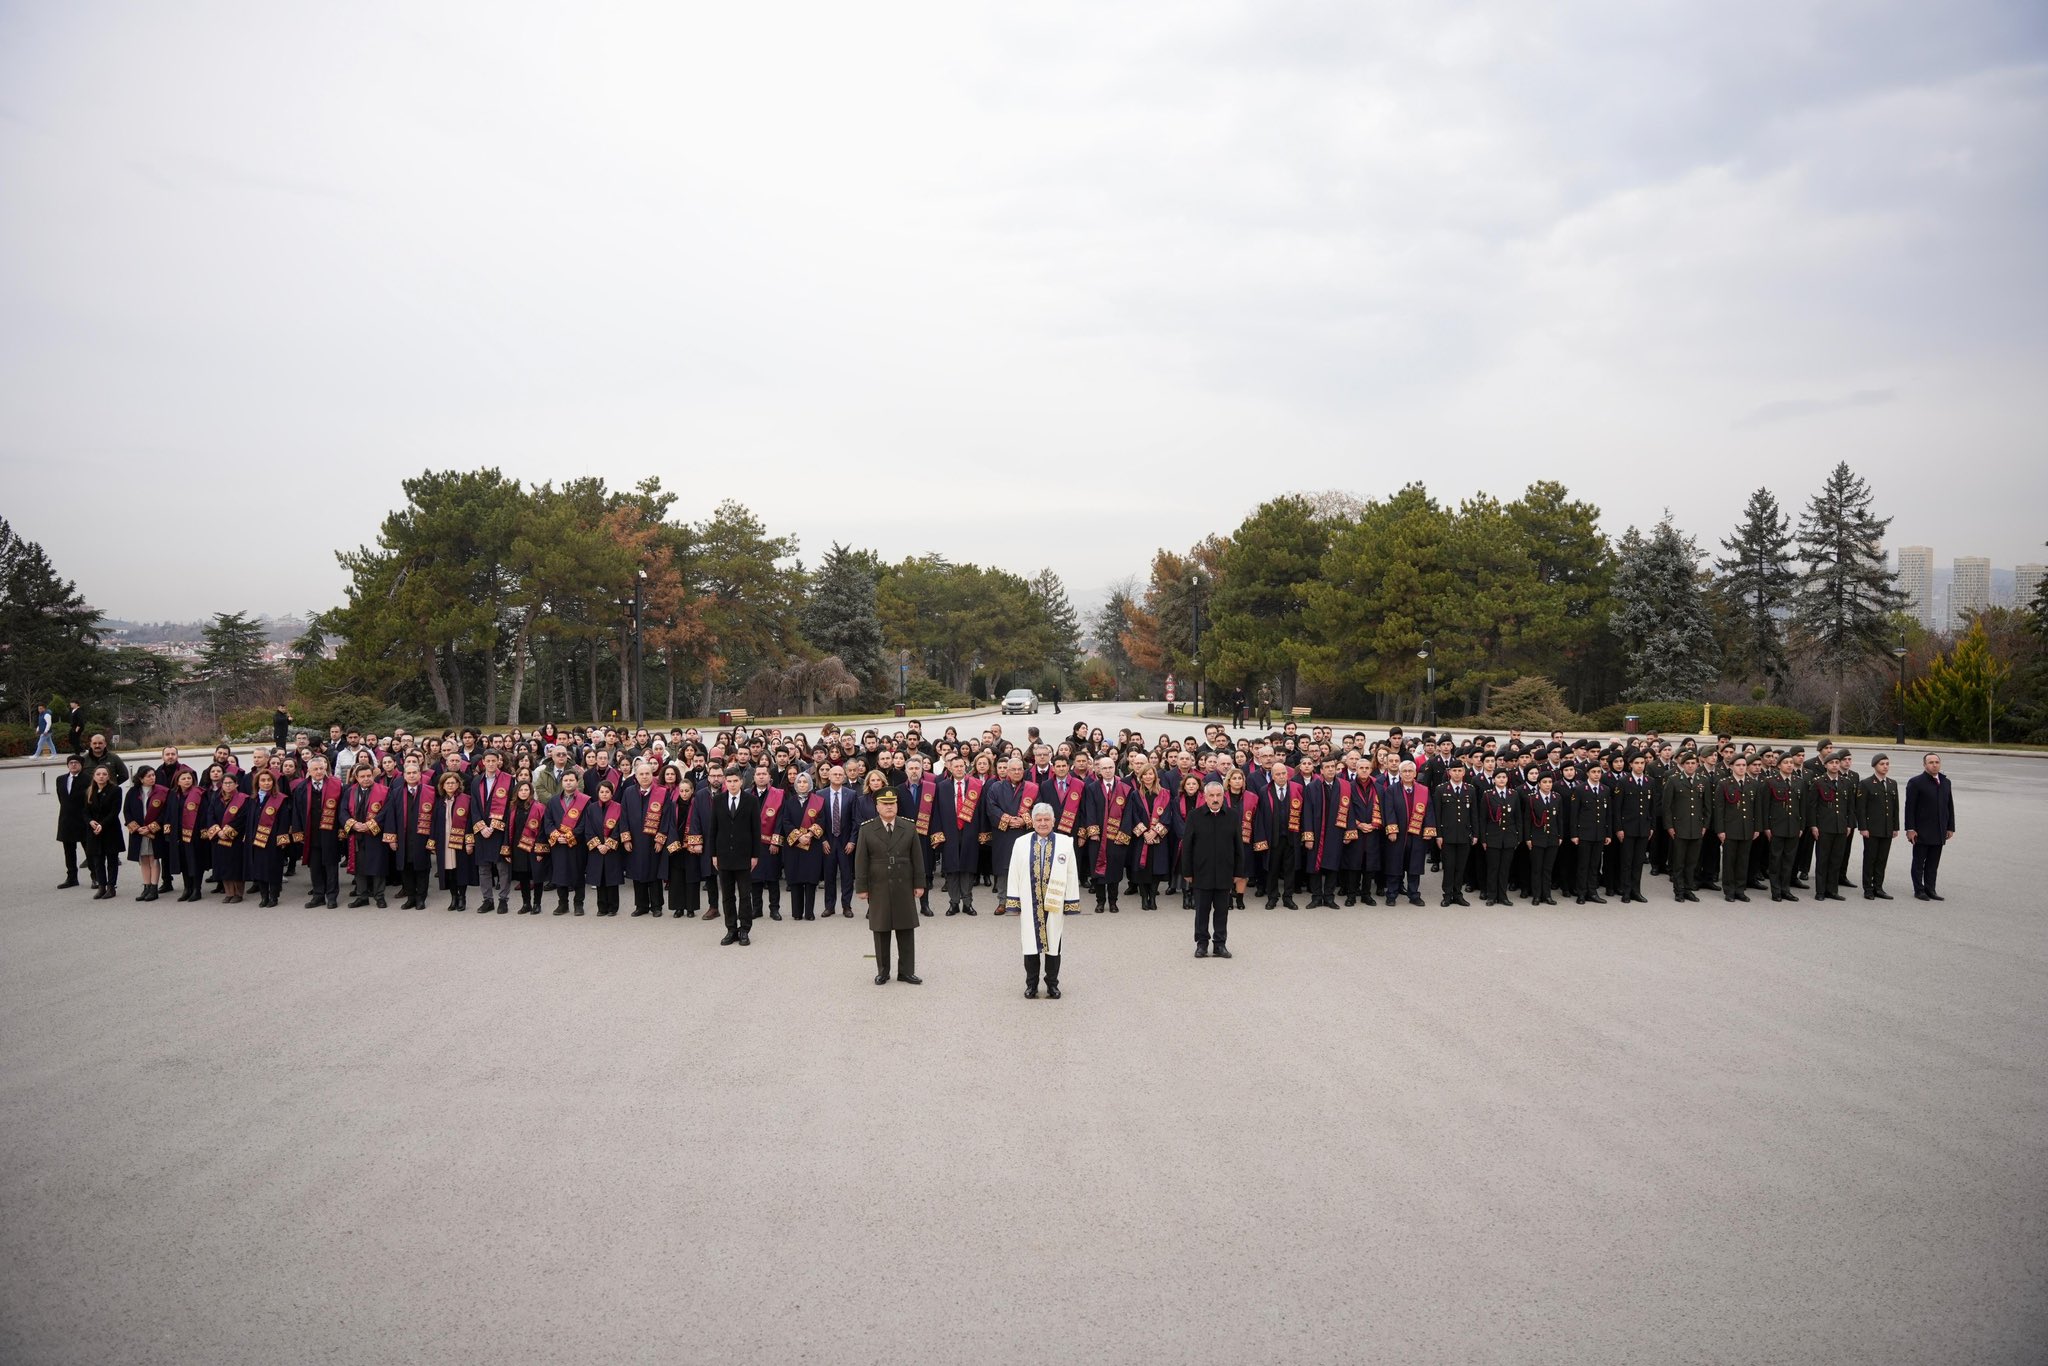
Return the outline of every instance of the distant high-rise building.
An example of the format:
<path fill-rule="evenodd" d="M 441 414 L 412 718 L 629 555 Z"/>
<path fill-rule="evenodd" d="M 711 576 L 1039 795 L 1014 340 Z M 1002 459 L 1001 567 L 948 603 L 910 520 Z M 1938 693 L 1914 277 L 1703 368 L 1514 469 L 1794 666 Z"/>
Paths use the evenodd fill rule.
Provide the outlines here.
<path fill-rule="evenodd" d="M 1950 612 L 1952 628 L 1959 629 L 1974 616 L 1990 607 L 1990 561 L 1983 557 L 1958 557 L 1953 560 L 1953 577 L 1950 595 Z"/>
<path fill-rule="evenodd" d="M 1926 630 L 1936 630 L 1936 618 L 1934 612 L 1934 564 L 1932 548 L 1924 546 L 1904 546 L 1898 550 L 1898 586 L 1907 598 L 1905 610 Z"/>
<path fill-rule="evenodd" d="M 2031 605 L 2045 576 L 2048 576 L 2048 568 L 2038 563 L 2017 565 L 2015 572 L 2015 607 L 2023 612 Z"/>

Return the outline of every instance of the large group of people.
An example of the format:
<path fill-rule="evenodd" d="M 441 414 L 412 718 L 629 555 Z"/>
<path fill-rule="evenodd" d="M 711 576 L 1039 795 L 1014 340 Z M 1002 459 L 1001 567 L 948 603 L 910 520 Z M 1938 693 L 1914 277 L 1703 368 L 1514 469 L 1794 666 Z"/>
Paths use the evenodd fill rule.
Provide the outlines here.
<path fill-rule="evenodd" d="M 915 852 L 911 924 L 867 908 L 887 981 L 887 936 L 929 916 L 978 916 L 984 887 L 992 914 L 1025 917 L 1024 944 L 1057 994 L 1058 916 L 1091 901 L 1095 914 L 1157 908 L 1164 896 L 1195 912 L 1196 954 L 1228 958 L 1229 913 L 1260 897 L 1267 909 L 1424 903 L 1425 878 L 1435 876 L 1441 905 L 1510 904 L 1645 902 L 1645 877 L 1669 879 L 1669 896 L 1841 900 L 1844 887 L 1884 900 L 1893 842 L 1902 832 L 1910 844 L 1913 895 L 1938 902 L 1939 855 L 1954 832 L 1953 790 L 1932 753 L 1904 788 L 1881 753 L 1861 772 L 1846 749 L 1641 735 L 1618 739 L 1350 732 L 1296 722 L 1247 738 L 1214 723 L 1177 739 L 1075 724 L 1062 736 L 994 721 L 930 735 L 914 720 L 897 729 L 613 729 L 367 735 L 335 724 L 239 755 L 225 743 L 195 765 L 173 747 L 132 770 L 97 733 L 71 758 L 57 788 L 67 887 L 77 886 L 81 855 L 97 898 L 115 897 L 123 861 L 140 866 L 140 900 L 222 898 L 274 907 L 303 870 L 307 907 L 426 906 L 437 893 L 449 912 L 619 916 L 630 886 L 633 917 L 722 920 L 724 945 L 748 946 L 760 922 L 852 916 L 856 893 L 867 893 L 862 829 L 886 833 L 872 860 L 900 903 L 896 855 Z M 908 935 L 902 936 L 903 980 L 916 980 Z"/>

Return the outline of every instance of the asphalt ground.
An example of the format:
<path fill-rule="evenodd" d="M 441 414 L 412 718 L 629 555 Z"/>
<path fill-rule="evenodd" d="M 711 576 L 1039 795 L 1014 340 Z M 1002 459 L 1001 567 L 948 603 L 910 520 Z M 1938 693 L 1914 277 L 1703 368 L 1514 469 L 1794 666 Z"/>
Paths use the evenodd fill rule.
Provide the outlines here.
<path fill-rule="evenodd" d="M 1659 883 L 1647 907 L 1416 908 L 1239 912 L 1229 961 L 1193 960 L 1190 917 L 1177 908 L 1081 918 L 1069 928 L 1062 1001 L 1024 1000 L 1014 919 L 928 920 L 917 986 L 874 987 L 865 922 L 766 923 L 750 948 L 720 948 L 714 923 L 303 908 L 303 875 L 279 908 L 132 902 L 59 891 L 53 805 L 33 770 L 0 773 L 0 1355 L 7 1363 L 550 1362 L 2038 1362 L 2048 1355 L 2048 952 L 2040 878 L 2048 836 L 2048 763 L 1956 757 L 1960 825 L 1934 905 L 1909 899 L 1902 843 L 1885 902 L 1673 905 Z"/>

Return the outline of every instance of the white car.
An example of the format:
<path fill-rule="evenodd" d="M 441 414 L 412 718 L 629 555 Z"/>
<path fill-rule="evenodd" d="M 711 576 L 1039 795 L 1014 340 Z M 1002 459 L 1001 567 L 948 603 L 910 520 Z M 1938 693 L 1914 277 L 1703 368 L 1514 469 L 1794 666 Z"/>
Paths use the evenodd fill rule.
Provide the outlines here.
<path fill-rule="evenodd" d="M 1035 692 L 1027 688 L 1017 688 L 1007 693 L 1002 701 L 1001 710 L 1003 715 L 1022 714 L 1036 714 L 1039 710 L 1039 700 Z"/>

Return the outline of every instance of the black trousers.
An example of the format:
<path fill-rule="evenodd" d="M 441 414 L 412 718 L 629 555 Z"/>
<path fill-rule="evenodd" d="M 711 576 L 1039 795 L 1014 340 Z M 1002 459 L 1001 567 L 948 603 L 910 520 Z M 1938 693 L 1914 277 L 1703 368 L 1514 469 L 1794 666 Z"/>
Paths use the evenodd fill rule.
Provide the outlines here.
<path fill-rule="evenodd" d="M 1621 844 L 1621 891 L 1628 896 L 1640 898 L 1643 872 L 1650 837 L 1639 835 L 1624 835 L 1619 837 Z"/>
<path fill-rule="evenodd" d="M 1270 902 L 1285 895 L 1291 897 L 1293 882 L 1299 857 L 1298 836 L 1292 837 L 1283 829 L 1275 834 L 1268 851 L 1267 895 Z"/>
<path fill-rule="evenodd" d="M 66 881 L 77 881 L 82 841 L 67 839 L 61 842 L 63 847 Z"/>
<path fill-rule="evenodd" d="M 1846 854 L 1847 834 L 1823 831 L 1816 837 L 1814 859 L 1815 886 L 1818 895 L 1826 896 L 1839 895 L 1840 873 Z"/>
<path fill-rule="evenodd" d="M 1197 888 L 1193 892 L 1195 907 L 1195 941 L 1198 946 L 1214 945 L 1221 947 L 1226 944 L 1228 919 L 1232 894 L 1229 889 Z"/>
<path fill-rule="evenodd" d="M 1936 890 L 1936 878 L 1944 844 L 1940 839 L 1932 841 L 1921 839 L 1913 842 L 1910 872 L 1913 889 L 1916 893 L 1925 892 L 1932 895 Z"/>
<path fill-rule="evenodd" d="M 1814 837 L 1808 828 L 1802 828 L 1797 840 L 1797 850 L 1795 858 L 1794 873 L 1796 878 L 1802 880 L 1807 878 L 1815 845 Z"/>
<path fill-rule="evenodd" d="M 1868 897 L 1882 889 L 1891 845 L 1895 836 L 1866 836 L 1863 841 L 1862 858 L 1862 889 Z"/>
<path fill-rule="evenodd" d="M 1035 989 L 1040 979 L 1040 966 L 1042 957 L 1045 984 L 1050 988 L 1058 988 L 1061 956 L 1057 954 L 1025 954 L 1024 959 L 1027 987 Z"/>
<path fill-rule="evenodd" d="M 915 976 L 915 928 L 894 930 L 897 962 L 896 975 L 902 977 Z M 891 970 L 890 931 L 873 931 L 878 976 L 888 976 Z"/>
<path fill-rule="evenodd" d="M 671 875 L 668 884 L 668 902 L 670 910 L 696 913 L 700 908 L 700 879 L 691 872 L 677 872 L 672 865 Z"/>
<path fill-rule="evenodd" d="M 339 896 L 339 865 L 336 856 L 324 850 L 316 843 L 310 843 L 306 850 L 306 864 L 311 884 L 311 894 L 329 898 Z"/>
<path fill-rule="evenodd" d="M 1551 898 L 1554 872 L 1559 846 L 1555 844 L 1545 845 L 1533 845 L 1529 850 L 1530 885 L 1529 890 L 1532 899 L 1541 901 Z"/>
<path fill-rule="evenodd" d="M 89 849 L 87 857 L 93 880 L 97 884 L 111 890 L 116 887 L 121 859 L 120 853 L 111 850 Z"/>
<path fill-rule="evenodd" d="M 1508 884 L 1513 852 L 1510 848 L 1491 846 L 1484 848 L 1485 863 L 1485 894 L 1490 901 L 1505 902 L 1508 898 Z"/>
<path fill-rule="evenodd" d="M 1582 899 L 1590 897 L 1597 892 L 1604 845 L 1582 841 L 1577 847 L 1579 869 L 1576 887 L 1577 896 Z"/>
<path fill-rule="evenodd" d="M 1447 841 L 1441 845 L 1442 893 L 1447 900 L 1455 900 L 1463 894 L 1468 863 L 1472 850 L 1472 845 Z"/>
<path fill-rule="evenodd" d="M 1674 895 L 1695 891 L 1698 885 L 1697 873 L 1699 865 L 1702 840 L 1674 837 L 1671 842 L 1670 866 Z"/>
<path fill-rule="evenodd" d="M 725 923 L 728 930 L 735 933 L 746 933 L 752 918 L 752 899 L 749 870 L 718 869 L 719 890 Z"/>
<path fill-rule="evenodd" d="M 1783 836 L 1774 836 L 1765 841 L 1770 845 L 1768 879 L 1773 893 L 1782 896 L 1791 896 L 1795 862 L 1800 841 L 1796 835 L 1788 834 Z"/>

